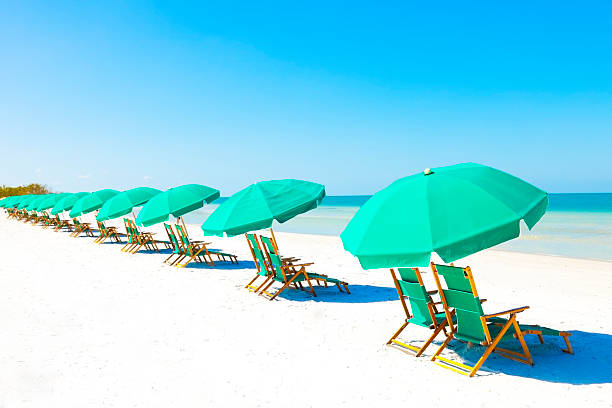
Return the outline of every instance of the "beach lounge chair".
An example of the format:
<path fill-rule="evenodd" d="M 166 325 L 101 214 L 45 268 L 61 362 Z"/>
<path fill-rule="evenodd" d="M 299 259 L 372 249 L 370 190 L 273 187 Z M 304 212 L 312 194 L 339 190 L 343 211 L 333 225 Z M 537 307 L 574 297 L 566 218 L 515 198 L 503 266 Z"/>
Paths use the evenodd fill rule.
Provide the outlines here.
<path fill-rule="evenodd" d="M 563 337 L 568 348 L 563 351 L 573 354 L 569 339 L 570 333 L 531 325 L 519 325 L 516 315 L 530 308 L 525 306 L 493 314 L 484 314 L 481 301 L 477 292 L 470 267 L 464 268 L 431 263 L 431 268 L 442 300 L 450 330 L 446 339 L 433 356 L 432 360 L 442 367 L 473 377 L 493 351 L 504 357 L 529 365 L 533 365 L 533 360 L 524 338 L 526 334 L 536 334 L 542 344 L 544 335 L 558 335 Z M 470 345 L 475 344 L 486 346 L 484 353 L 474 366 L 461 363 L 439 356 L 453 338 L 466 342 Z M 521 353 L 499 347 L 500 342 L 517 339 L 523 352 Z M 456 316 L 456 324 L 451 319 L 451 309 L 454 309 Z M 447 289 L 443 288 L 441 278 L 445 281 Z"/>
<path fill-rule="evenodd" d="M 184 253 L 181 245 L 171 225 L 163 223 L 170 242 L 172 251 L 169 257 L 164 260 L 163 262 L 168 264 L 173 265 L 183 257 Z M 176 259 L 173 260 L 171 259 L 176 256 Z"/>
<path fill-rule="evenodd" d="M 141 232 L 137 227 L 133 220 L 128 219 L 124 219 L 126 226 L 126 230 L 128 233 L 128 237 L 131 233 L 131 242 L 128 238 L 128 245 L 123 247 L 128 249 L 125 251 L 134 254 L 144 247 L 145 249 L 154 251 L 159 252 L 159 249 L 157 245 L 157 241 L 153 237 L 153 233 L 147 232 Z"/>
<path fill-rule="evenodd" d="M 434 302 L 431 296 L 438 293 L 438 291 L 427 291 L 422 280 L 421 273 L 418 268 L 397 268 L 400 276 L 399 280 L 394 270 L 390 269 L 391 274 L 401 303 L 406 316 L 405 322 L 401 326 L 388 341 L 386 345 L 396 345 L 414 353 L 416 357 L 420 356 L 438 335 L 442 331 L 447 335 L 446 331 L 447 321 L 446 313 L 437 309 L 436 305 L 441 305 L 443 302 Z M 419 347 L 414 346 L 398 340 L 397 338 L 410 323 L 419 326 L 433 330 L 433 332 L 423 345 Z M 407 298 L 411 308 L 409 308 L 406 302 Z M 451 317 L 455 314 L 453 310 Z"/>
<path fill-rule="evenodd" d="M 71 236 L 76 238 L 77 237 L 83 232 L 87 235 L 94 237 L 93 230 L 89 227 L 89 223 L 81 223 L 77 218 L 73 218 L 73 224 L 74 230 L 71 234 Z"/>
<path fill-rule="evenodd" d="M 300 259 L 292 257 L 285 258 L 280 256 L 277 243 L 273 234 L 272 237 L 259 236 L 265 248 L 267 254 L 273 254 L 277 255 L 283 264 L 289 267 Z M 337 286 L 340 292 L 346 291 L 347 294 L 351 294 L 348 288 L 348 283 L 328 276 L 323 274 L 308 273 L 309 279 L 315 280 L 315 282 L 320 286 L 322 282 L 325 287 L 327 287 L 329 282 Z M 269 264 L 272 260 L 268 257 Z M 311 265 L 315 263 L 310 263 Z"/>
<path fill-rule="evenodd" d="M 64 220 L 60 219 L 59 214 L 56 214 L 55 219 L 55 226 L 54 231 L 56 232 L 64 228 L 68 229 L 68 231 L 72 232 L 72 226 L 69 220 Z"/>
<path fill-rule="evenodd" d="M 214 264 L 213 255 L 217 258 L 217 261 L 227 261 L 238 264 L 237 256 L 232 254 L 227 253 L 214 250 L 209 250 L 207 247 L 208 243 L 200 241 L 191 241 L 187 235 L 185 230 L 182 225 L 177 224 L 175 227 L 177 231 L 179 242 L 182 246 L 183 256 L 181 256 L 174 266 L 179 267 L 184 267 L 193 260 L 200 262 L 204 262 L 212 266 L 216 265 Z M 188 257 L 187 261 L 183 260 Z"/>
<path fill-rule="evenodd" d="M 254 278 L 245 286 L 248 290 L 256 293 L 267 283 L 272 279 L 273 273 L 270 272 L 270 269 L 256 235 L 246 233 L 245 236 L 250 250 L 253 257 L 257 272 Z M 261 277 L 264 279 L 262 283 L 257 285 L 254 284 L 256 280 Z"/>
<path fill-rule="evenodd" d="M 120 235 L 116 228 L 117 227 L 106 227 L 103 222 L 97 221 L 98 226 L 99 230 L 99 236 L 93 241 L 99 245 L 107 239 L 113 240 L 118 243 L 121 243 Z"/>
<path fill-rule="evenodd" d="M 269 300 L 273 300 L 287 288 L 291 285 L 295 285 L 299 289 L 304 290 L 301 282 L 306 282 L 308 285 L 313 296 L 317 296 L 305 267 L 315 264 L 313 263 L 304 263 L 300 264 L 288 263 L 283 263 L 280 257 L 275 253 L 271 253 L 264 247 L 272 275 L 269 283 L 262 287 L 259 293 L 260 295 L 267 296 Z M 269 288 L 276 282 L 280 282 L 282 286 L 277 291 L 273 293 L 268 292 Z M 260 237 L 263 239 L 268 237 Z"/>

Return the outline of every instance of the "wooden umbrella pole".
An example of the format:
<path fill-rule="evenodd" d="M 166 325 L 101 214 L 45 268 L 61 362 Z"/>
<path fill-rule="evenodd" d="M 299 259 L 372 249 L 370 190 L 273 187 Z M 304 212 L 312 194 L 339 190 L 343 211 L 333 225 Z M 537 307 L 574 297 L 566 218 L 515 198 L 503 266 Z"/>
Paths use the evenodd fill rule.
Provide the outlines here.
<path fill-rule="evenodd" d="M 179 218 L 179 219 L 183 225 L 183 228 L 187 237 L 188 237 L 188 234 L 187 229 L 182 216 L 180 217 Z"/>
<path fill-rule="evenodd" d="M 270 230 L 274 247 L 277 254 L 279 253 L 278 250 L 278 248 L 274 233 L 272 228 L 270 228 Z"/>

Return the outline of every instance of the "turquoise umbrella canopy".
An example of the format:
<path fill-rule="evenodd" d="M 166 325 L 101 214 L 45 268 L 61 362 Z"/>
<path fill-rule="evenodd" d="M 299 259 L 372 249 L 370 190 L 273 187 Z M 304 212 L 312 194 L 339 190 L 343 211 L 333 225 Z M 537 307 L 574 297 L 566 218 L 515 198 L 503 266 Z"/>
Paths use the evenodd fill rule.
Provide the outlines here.
<path fill-rule="evenodd" d="M 233 195 L 213 212 L 202 225 L 202 229 L 205 235 L 214 235 L 223 236 L 224 232 L 230 237 L 251 231 L 270 227 L 275 219 L 282 223 L 300 214 L 317 207 L 325 196 L 325 187 L 320 184 L 307 181 L 290 179 L 259 182 L 249 186 Z"/>
<path fill-rule="evenodd" d="M 28 205 L 34 200 L 40 196 L 32 194 L 27 196 L 19 202 L 19 203 L 16 208 L 20 210 L 25 208 Z"/>
<path fill-rule="evenodd" d="M 37 208 L 42 201 L 47 198 L 50 194 L 42 194 L 44 195 L 40 195 L 30 202 L 25 208 L 28 211 L 37 211 Z"/>
<path fill-rule="evenodd" d="M 432 252 L 436 252 L 444 262 L 448 263 L 519 236 L 521 218 L 530 230 L 545 213 L 548 203 L 548 196 L 546 192 L 514 176 L 493 168 L 473 163 L 465 163 L 452 166 L 436 168 L 400 179 L 371 197 L 358 211 L 341 234 L 344 249 L 358 257 L 363 269 L 428 266 Z"/>
<path fill-rule="evenodd" d="M 71 195 L 73 193 L 60 193 L 56 194 L 51 194 L 47 196 L 44 197 L 39 203 L 36 209 L 36 211 L 43 211 L 53 207 L 57 202 L 58 201 L 64 197 Z"/>
<path fill-rule="evenodd" d="M 120 193 L 119 191 L 111 189 L 103 189 L 89 194 L 82 197 L 74 203 L 74 205 L 70 211 L 69 216 L 73 218 L 86 214 L 101 208 L 104 203 L 113 197 Z"/>
<path fill-rule="evenodd" d="M 138 187 L 120 193 L 110 199 L 101 207 L 96 219 L 98 221 L 105 221 L 111 219 L 117 218 L 130 213 L 134 207 L 141 206 L 149 201 L 153 197 L 162 191 L 153 188 L 145 187 Z"/>
<path fill-rule="evenodd" d="M 158 194 L 152 198 L 143 206 L 138 215 L 135 222 L 139 225 L 147 227 L 168 220 L 170 215 L 178 218 L 190 212 L 200 208 L 206 203 L 209 203 L 219 198 L 220 194 L 219 190 L 207 186 L 196 184 L 188 184 L 173 188 Z"/>
<path fill-rule="evenodd" d="M 53 207 L 51 211 L 51 215 L 56 215 L 64 211 L 71 210 L 76 202 L 83 197 L 91 193 L 89 192 L 81 192 L 77 193 L 74 193 L 61 198 L 57 202 Z"/>
<path fill-rule="evenodd" d="M 30 195 L 18 195 L 20 196 L 15 196 L 11 197 L 11 200 L 5 204 L 6 209 L 7 208 L 9 207 L 13 208 L 16 208 L 21 202 L 22 201 Z"/>

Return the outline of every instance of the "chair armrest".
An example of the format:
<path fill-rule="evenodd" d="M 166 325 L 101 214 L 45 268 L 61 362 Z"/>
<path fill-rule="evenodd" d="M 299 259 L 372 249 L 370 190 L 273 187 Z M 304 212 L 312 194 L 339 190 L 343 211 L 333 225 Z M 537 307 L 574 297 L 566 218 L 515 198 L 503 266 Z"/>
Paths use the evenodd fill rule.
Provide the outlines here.
<path fill-rule="evenodd" d="M 427 294 L 432 295 L 436 294 L 439 292 L 436 290 L 430 290 L 432 291 L 427 291 Z"/>
<path fill-rule="evenodd" d="M 517 308 L 516 308 L 501 312 L 492 314 L 484 315 L 482 316 L 486 319 L 493 317 L 495 317 L 507 314 L 513 314 L 521 312 L 529 308 L 529 306 L 525 306 Z"/>
<path fill-rule="evenodd" d="M 283 265 L 284 268 L 286 268 L 301 267 L 305 266 L 309 266 L 315 264 L 312 262 L 310 263 L 297 264 Z"/>

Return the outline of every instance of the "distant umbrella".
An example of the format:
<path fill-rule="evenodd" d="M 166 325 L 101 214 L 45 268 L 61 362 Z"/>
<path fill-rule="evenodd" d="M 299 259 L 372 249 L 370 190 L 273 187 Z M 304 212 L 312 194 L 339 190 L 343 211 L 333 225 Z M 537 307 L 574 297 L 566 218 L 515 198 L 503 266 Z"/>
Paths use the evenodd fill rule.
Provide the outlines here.
<path fill-rule="evenodd" d="M 47 198 L 50 194 L 42 194 L 44 195 L 40 195 L 29 203 L 25 208 L 28 211 L 37 211 L 37 208 L 40 203 Z"/>
<path fill-rule="evenodd" d="M 43 211 L 52 208 L 58 201 L 64 197 L 71 195 L 73 193 L 59 193 L 57 194 L 50 194 L 40 201 L 36 209 L 36 211 Z"/>
<path fill-rule="evenodd" d="M 519 236 L 521 218 L 530 230 L 545 213 L 548 203 L 548 196 L 546 192 L 514 176 L 493 168 L 473 163 L 465 163 L 452 166 L 436 168 L 400 179 L 375 194 L 358 210 L 341 235 L 344 248 L 358 258 L 363 268 L 368 269 L 410 266 L 414 267 L 429 265 L 431 252 L 435 252 L 448 263 Z"/>
<path fill-rule="evenodd" d="M 40 196 L 38 195 L 32 194 L 25 197 L 25 198 L 20 201 L 16 208 L 20 210 L 25 208 L 28 205 L 34 200 Z"/>
<path fill-rule="evenodd" d="M 95 220 L 102 221 L 117 218 L 130 213 L 134 207 L 141 206 L 149 201 L 154 196 L 161 193 L 161 191 L 153 188 L 145 187 L 138 187 L 119 193 L 104 203 L 99 212 Z"/>
<path fill-rule="evenodd" d="M 104 203 L 113 197 L 120 193 L 119 191 L 111 189 L 103 189 L 89 194 L 82 197 L 74 203 L 74 205 L 70 211 L 69 216 L 73 218 L 86 214 L 101 208 Z"/>
<path fill-rule="evenodd" d="M 223 232 L 230 236 L 237 235 L 251 231 L 270 227 L 275 219 L 282 223 L 300 214 L 317 207 L 325 196 L 325 189 L 323 185 L 307 181 L 291 179 L 258 182 L 251 185 L 233 195 L 213 212 L 202 225 L 202 229 L 206 235 L 214 235 L 223 236 Z"/>
<path fill-rule="evenodd" d="M 169 220 L 170 214 L 178 218 L 190 212 L 203 207 L 205 203 L 209 203 L 220 197 L 220 191 L 207 186 L 196 184 L 189 184 L 173 188 L 158 194 L 149 200 L 145 206 L 141 209 L 136 219 L 136 223 L 145 227 Z"/>
<path fill-rule="evenodd" d="M 90 192 L 81 192 L 77 193 L 74 193 L 61 198 L 57 202 L 53 207 L 51 211 L 51 215 L 56 215 L 64 211 L 71 210 L 76 202 L 83 197 L 90 194 Z"/>

